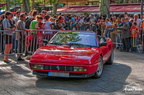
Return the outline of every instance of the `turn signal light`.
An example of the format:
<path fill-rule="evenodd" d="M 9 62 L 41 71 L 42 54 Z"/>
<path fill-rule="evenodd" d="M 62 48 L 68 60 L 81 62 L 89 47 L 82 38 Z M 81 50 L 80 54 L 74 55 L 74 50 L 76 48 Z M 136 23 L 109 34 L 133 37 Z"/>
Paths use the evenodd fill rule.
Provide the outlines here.
<path fill-rule="evenodd" d="M 74 71 L 81 72 L 86 72 L 87 71 L 87 67 L 74 67 Z"/>
<path fill-rule="evenodd" d="M 31 66 L 32 69 L 39 69 L 43 70 L 43 65 L 33 64 Z"/>

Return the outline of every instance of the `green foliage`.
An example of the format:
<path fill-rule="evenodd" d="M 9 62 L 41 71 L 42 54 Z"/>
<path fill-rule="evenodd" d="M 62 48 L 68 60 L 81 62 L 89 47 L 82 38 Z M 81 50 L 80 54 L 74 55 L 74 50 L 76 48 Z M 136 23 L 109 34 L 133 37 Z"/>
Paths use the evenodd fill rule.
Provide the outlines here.
<path fill-rule="evenodd" d="M 49 0 L 49 3 L 55 4 L 59 3 L 59 0 Z"/>
<path fill-rule="evenodd" d="M 30 5 L 32 7 L 33 6 L 34 8 L 39 9 L 39 5 L 43 5 L 43 4 L 46 4 L 47 5 L 47 4 L 52 4 L 52 5 L 59 4 L 59 2 L 60 0 L 29 0 L 30 1 Z M 20 4 L 24 3 L 22 2 L 23 0 L 10 0 L 10 7 L 15 6 L 15 5 L 19 5 L 20 6 Z M 6 3 L 6 0 L 0 0 L 0 2 L 5 4 Z M 6 6 L 3 7 L 1 7 L 1 9 L 6 9 Z M 34 3 L 33 5 L 32 3 Z M 52 8 L 55 9 L 55 8 Z M 33 2 L 34 1 L 34 2 Z M 55 7 L 55 6 L 54 7 Z M 57 9 L 57 8 L 56 9 Z"/>
<path fill-rule="evenodd" d="M 22 4 L 22 0 L 10 0 L 10 7 L 17 5 L 18 5 Z M 4 4 L 6 3 L 6 0 L 0 0 L 1 3 Z M 6 9 L 6 6 L 2 6 L 4 7 L 1 7 L 1 9 Z"/>
<path fill-rule="evenodd" d="M 119 0 L 116 0 L 115 3 L 119 3 Z"/>
<path fill-rule="evenodd" d="M 5 0 L 0 0 L 1 3 L 4 4 L 5 4 Z M 5 9 L 7 7 L 4 6 L 2 7 L 0 7 L 0 9 Z"/>
<path fill-rule="evenodd" d="M 5 3 L 5 0 L 0 0 L 1 3 Z"/>
<path fill-rule="evenodd" d="M 54 43 L 62 43 L 75 42 L 82 40 L 79 36 L 78 34 L 80 33 L 76 32 L 78 33 L 74 32 L 65 32 L 58 34 L 57 37 L 53 42 Z"/>
<path fill-rule="evenodd" d="M 85 16 L 89 15 L 89 13 L 85 12 L 84 13 Z"/>
<path fill-rule="evenodd" d="M 125 1 L 123 0 L 116 0 L 115 3 L 123 3 Z"/>

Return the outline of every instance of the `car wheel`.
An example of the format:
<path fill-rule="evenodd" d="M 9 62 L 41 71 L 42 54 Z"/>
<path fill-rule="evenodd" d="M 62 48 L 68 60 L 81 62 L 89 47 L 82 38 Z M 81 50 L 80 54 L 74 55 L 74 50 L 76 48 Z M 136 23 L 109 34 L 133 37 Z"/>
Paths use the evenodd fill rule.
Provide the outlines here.
<path fill-rule="evenodd" d="M 102 74 L 103 70 L 103 61 L 101 56 L 100 59 L 100 60 L 98 64 L 98 68 L 93 77 L 96 78 L 100 78 Z"/>
<path fill-rule="evenodd" d="M 110 57 L 106 63 L 106 64 L 111 65 L 113 64 L 114 60 L 114 51 L 113 51 Z"/>

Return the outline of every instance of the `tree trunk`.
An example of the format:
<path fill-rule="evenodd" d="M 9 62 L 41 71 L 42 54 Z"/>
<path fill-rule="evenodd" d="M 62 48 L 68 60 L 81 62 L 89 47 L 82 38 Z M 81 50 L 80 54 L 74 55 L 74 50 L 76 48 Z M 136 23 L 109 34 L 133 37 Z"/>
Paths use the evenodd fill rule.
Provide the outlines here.
<path fill-rule="evenodd" d="M 30 5 L 29 0 L 23 0 L 23 5 L 24 9 L 23 7 L 24 11 L 25 12 L 29 12 L 30 10 Z"/>
<path fill-rule="evenodd" d="M 105 16 L 110 17 L 110 5 L 109 7 L 110 3 L 110 0 L 101 0 L 100 9 L 100 14 L 103 15 L 107 15 Z"/>
<path fill-rule="evenodd" d="M 53 14 L 56 15 L 57 11 L 58 3 L 54 4 L 53 5 Z"/>
<path fill-rule="evenodd" d="M 31 8 L 34 9 L 35 7 L 35 0 L 31 0 L 32 2 Z"/>
<path fill-rule="evenodd" d="M 6 11 L 10 11 L 10 0 L 6 0 Z"/>

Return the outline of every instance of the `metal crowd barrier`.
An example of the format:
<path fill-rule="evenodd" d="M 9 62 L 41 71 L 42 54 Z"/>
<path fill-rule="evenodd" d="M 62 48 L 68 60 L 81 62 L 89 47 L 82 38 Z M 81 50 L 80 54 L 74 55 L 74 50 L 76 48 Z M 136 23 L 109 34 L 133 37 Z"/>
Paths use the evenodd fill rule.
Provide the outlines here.
<path fill-rule="evenodd" d="M 137 50 L 139 53 L 143 53 L 144 51 L 144 30 L 140 31 L 143 33 L 139 34 L 138 41 L 137 43 L 139 44 L 136 46 Z"/>
<path fill-rule="evenodd" d="M 30 30 L 22 31 L 18 30 L 14 31 L 0 30 L 0 54 L 1 56 L 8 55 L 16 55 L 16 56 L 20 55 L 24 55 L 26 56 L 30 54 L 33 54 L 36 50 L 37 49 L 42 46 L 45 46 L 48 41 L 59 31 L 57 30 L 46 30 L 40 29 L 42 30 Z M 7 49 L 5 48 L 9 48 L 10 49 L 10 53 L 6 53 L 9 51 L 4 51 Z"/>

